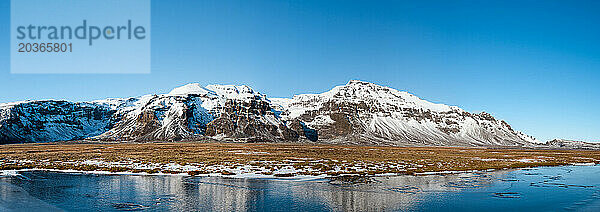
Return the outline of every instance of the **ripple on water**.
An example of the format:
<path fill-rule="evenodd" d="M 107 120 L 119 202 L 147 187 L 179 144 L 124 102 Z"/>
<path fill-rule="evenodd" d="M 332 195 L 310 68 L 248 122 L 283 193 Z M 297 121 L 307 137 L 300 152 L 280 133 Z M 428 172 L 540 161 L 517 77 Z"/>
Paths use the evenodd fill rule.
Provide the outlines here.
<path fill-rule="evenodd" d="M 530 186 L 535 187 L 551 187 L 570 188 L 592 188 L 595 186 L 591 185 L 582 185 L 572 184 L 558 183 L 546 181 L 541 181 L 543 182 L 532 182 L 531 181 Z"/>
<path fill-rule="evenodd" d="M 492 194 L 493 197 L 502 198 L 509 198 L 507 199 L 515 198 L 519 198 L 522 196 L 519 193 L 515 192 L 497 192 Z"/>
<path fill-rule="evenodd" d="M 126 211 L 136 211 L 143 210 L 148 207 L 140 204 L 132 203 L 113 203 L 113 208 L 117 209 L 115 210 Z"/>
<path fill-rule="evenodd" d="M 475 174 L 475 175 L 467 177 L 462 177 L 457 180 L 453 182 L 449 182 L 442 186 L 450 188 L 459 189 L 467 189 L 478 188 L 486 185 L 492 178 L 490 175 L 480 174 Z"/>
<path fill-rule="evenodd" d="M 389 188 L 387 190 L 400 193 L 409 194 L 415 194 L 422 191 L 421 188 L 415 186 L 405 185 L 397 187 Z"/>
<path fill-rule="evenodd" d="M 349 186 L 363 184 L 368 184 L 375 183 L 378 181 L 371 177 L 359 176 L 353 176 L 347 175 L 345 176 L 331 177 L 329 183 L 329 184 L 343 186 Z"/>

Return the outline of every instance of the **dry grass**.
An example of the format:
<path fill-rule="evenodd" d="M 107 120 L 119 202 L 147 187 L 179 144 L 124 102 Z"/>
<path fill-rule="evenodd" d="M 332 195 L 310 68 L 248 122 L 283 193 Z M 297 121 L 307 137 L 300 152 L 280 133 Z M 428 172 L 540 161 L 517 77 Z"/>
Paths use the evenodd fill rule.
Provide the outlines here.
<path fill-rule="evenodd" d="M 191 142 L 189 143 L 132 143 L 110 144 L 67 144 L 61 143 L 0 145 L 0 169 L 30 168 L 48 168 L 48 164 L 40 167 L 37 162 L 44 161 L 48 163 L 57 162 L 52 168 L 65 169 L 92 170 L 98 167 L 66 167 L 58 163 L 71 161 L 100 160 L 109 162 L 128 161 L 159 163 L 196 164 L 212 165 L 229 164 L 247 164 L 261 166 L 261 161 L 295 161 L 293 166 L 298 168 L 307 167 L 333 175 L 339 174 L 332 167 L 341 167 L 344 173 L 374 174 L 387 172 L 392 173 L 405 173 L 409 174 L 432 171 L 448 171 L 479 170 L 543 166 L 565 165 L 575 163 L 600 163 L 600 151 L 552 150 L 461 148 L 439 147 L 379 147 L 302 144 L 244 143 L 207 143 Z M 26 161 L 34 162 L 18 165 L 2 165 L 2 161 Z M 368 169 L 368 171 L 355 171 L 356 166 Z M 323 162 L 314 162 L 319 160 Z"/>

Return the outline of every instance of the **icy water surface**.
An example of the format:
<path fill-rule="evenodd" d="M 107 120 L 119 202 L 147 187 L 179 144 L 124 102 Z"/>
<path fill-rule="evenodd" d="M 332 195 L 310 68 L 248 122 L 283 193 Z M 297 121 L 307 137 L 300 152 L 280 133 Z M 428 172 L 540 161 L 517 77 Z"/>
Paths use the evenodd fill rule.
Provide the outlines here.
<path fill-rule="evenodd" d="M 566 166 L 491 172 L 445 175 L 379 177 L 370 179 L 353 179 L 333 180 L 329 179 L 311 180 L 239 179 L 211 177 L 108 175 L 65 173 L 39 171 L 23 172 L 18 175 L 0 176 L 0 211 L 144 211 L 332 211 L 595 211 L 600 211 L 600 166 Z"/>

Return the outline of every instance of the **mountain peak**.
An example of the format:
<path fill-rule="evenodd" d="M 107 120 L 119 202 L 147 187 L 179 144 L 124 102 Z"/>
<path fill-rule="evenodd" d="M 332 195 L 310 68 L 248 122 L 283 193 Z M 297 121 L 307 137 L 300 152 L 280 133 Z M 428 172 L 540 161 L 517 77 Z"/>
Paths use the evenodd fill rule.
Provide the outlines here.
<path fill-rule="evenodd" d="M 330 98 L 335 98 L 343 100 L 361 100 L 374 101 L 378 102 L 378 105 L 394 105 L 400 107 L 420 108 L 426 110 L 441 112 L 450 111 L 454 108 L 443 104 L 434 103 L 421 99 L 414 95 L 407 92 L 369 82 L 357 80 L 350 80 L 346 85 L 338 86 L 329 91 L 322 94 L 320 94 Z"/>
<path fill-rule="evenodd" d="M 257 92 L 256 92 L 250 87 L 246 85 L 220 85 L 216 84 L 212 85 L 209 85 L 205 87 L 220 96 L 223 96 L 229 99 L 246 99 L 258 97 L 260 98 L 264 98 L 264 96 Z"/>
<path fill-rule="evenodd" d="M 217 84 L 209 85 L 204 87 L 198 83 L 191 83 L 180 87 L 175 88 L 167 95 L 174 96 L 182 96 L 194 94 L 197 95 L 204 95 L 208 94 L 220 96 L 230 99 L 246 99 L 253 98 L 257 96 L 260 97 L 264 96 L 257 92 L 256 92 L 250 87 L 246 85 L 223 85 Z"/>
<path fill-rule="evenodd" d="M 186 95 L 193 94 L 202 95 L 210 93 L 214 93 L 204 88 L 198 83 L 191 83 L 180 87 L 175 88 L 167 95 L 174 95 L 172 96 L 182 95 Z"/>
<path fill-rule="evenodd" d="M 391 89 L 391 88 L 373 83 L 359 80 L 351 80 L 345 85 L 341 87 L 348 87 L 361 89 L 378 90 L 387 90 Z"/>
<path fill-rule="evenodd" d="M 366 82 L 367 81 L 355 80 L 351 80 L 345 85 L 375 85 L 374 83 Z"/>

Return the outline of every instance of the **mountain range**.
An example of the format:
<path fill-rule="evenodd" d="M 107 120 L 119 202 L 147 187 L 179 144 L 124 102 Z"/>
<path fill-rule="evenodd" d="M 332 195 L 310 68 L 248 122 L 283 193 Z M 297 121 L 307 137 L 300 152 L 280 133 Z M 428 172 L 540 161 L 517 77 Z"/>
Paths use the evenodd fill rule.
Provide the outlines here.
<path fill-rule="evenodd" d="M 405 92 L 367 82 L 354 80 L 320 94 L 302 94 L 289 98 L 271 98 L 245 85 L 214 85 L 202 86 L 195 82 L 176 88 L 166 94 L 157 94 L 126 98 L 115 98 L 86 102 L 77 102 L 50 100 L 26 101 L 0 104 L 0 143 L 46 142 L 80 140 L 133 142 L 146 141 L 203 141 L 210 140 L 240 142 L 310 142 L 340 144 L 409 146 L 500 146 L 527 147 L 539 145 L 536 139 L 514 129 L 505 121 L 496 119 L 488 113 L 470 113 L 458 107 L 432 103 Z"/>

